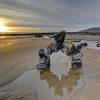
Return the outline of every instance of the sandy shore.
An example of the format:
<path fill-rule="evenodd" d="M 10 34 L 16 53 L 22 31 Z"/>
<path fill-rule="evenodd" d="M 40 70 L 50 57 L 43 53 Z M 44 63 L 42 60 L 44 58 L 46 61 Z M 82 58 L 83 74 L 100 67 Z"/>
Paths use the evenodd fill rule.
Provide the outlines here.
<path fill-rule="evenodd" d="M 71 40 L 69 39 L 74 40 L 85 40 L 92 41 L 96 41 L 100 42 L 100 36 L 96 36 L 88 35 L 66 35 L 66 40 Z"/>
<path fill-rule="evenodd" d="M 84 81 L 84 85 L 82 89 L 77 93 L 73 96 L 72 95 L 71 100 L 99 100 L 100 98 L 100 94 L 99 96 L 100 92 L 100 58 L 99 54 L 100 56 L 100 51 L 91 49 L 83 49 L 84 56 L 83 59 L 83 63 L 82 74 Z"/>
<path fill-rule="evenodd" d="M 84 55 L 82 59 L 83 61 L 83 65 L 82 69 L 76 70 L 69 70 L 68 66 L 67 58 L 60 52 L 51 56 L 52 60 L 51 70 L 46 72 L 41 72 L 36 70 L 35 66 L 38 62 L 38 49 L 42 47 L 46 47 L 52 40 L 48 39 L 38 39 L 31 38 L 33 39 L 28 39 L 22 42 L 22 41 L 12 43 L 11 45 L 7 44 L 4 45 L 0 47 L 0 58 L 1 56 L 0 63 L 0 100 L 99 100 L 100 98 L 100 55 L 100 50 L 85 48 L 82 51 Z M 11 43 L 11 41 L 8 42 L 6 39 L 7 43 Z"/>
<path fill-rule="evenodd" d="M 38 62 L 38 51 L 40 48 L 44 48 L 49 44 L 51 40 L 42 39 L 38 39 L 38 40 L 35 38 L 36 39 L 32 38 L 33 39 L 28 38 L 30 39 L 20 40 L 16 39 L 16 42 L 14 38 L 14 42 L 12 39 L 11 41 L 7 40 L 1 41 L 4 42 L 0 44 L 1 45 L 0 48 L 0 86 L 2 86 L 8 83 L 9 81 L 7 80 L 12 80 L 13 78 L 13 80 L 21 74 L 27 70 L 32 69 L 36 68 L 35 67 L 34 64 L 35 66 Z"/>

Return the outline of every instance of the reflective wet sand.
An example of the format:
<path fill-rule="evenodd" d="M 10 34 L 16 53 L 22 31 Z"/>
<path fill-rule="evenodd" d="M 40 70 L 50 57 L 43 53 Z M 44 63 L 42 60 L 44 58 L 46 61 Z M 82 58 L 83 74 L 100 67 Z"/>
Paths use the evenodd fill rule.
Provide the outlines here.
<path fill-rule="evenodd" d="M 0 88 L 0 98 L 3 100 L 7 100 L 5 99 L 12 100 L 17 100 L 15 99 L 24 100 L 43 100 L 70 100 L 70 97 L 73 95 L 82 88 L 83 84 L 83 81 L 81 73 L 81 69 L 77 70 L 73 70 L 68 68 L 69 66 L 63 62 L 65 59 L 63 60 L 60 58 L 64 58 L 63 54 L 61 52 L 57 52 L 59 53 L 52 55 L 52 57 L 50 58 L 54 59 L 56 55 L 56 60 L 59 60 L 58 64 L 54 63 L 56 62 L 52 60 L 51 69 L 49 70 L 40 70 L 34 69 L 36 70 L 30 70 L 23 73 L 25 74 L 23 74 L 14 81 Z"/>
<path fill-rule="evenodd" d="M 0 52 L 0 57 L 3 59 L 0 59 L 0 86 L 0 100 L 100 100 L 100 66 L 99 68 L 100 62 L 100 51 L 93 49 L 89 49 L 87 48 L 82 50 L 84 55 L 82 59 L 83 61 L 83 65 L 82 69 L 77 70 L 73 69 L 75 70 L 70 69 L 70 62 L 69 58 L 65 56 L 62 52 L 54 53 L 51 57 L 51 66 L 50 70 L 39 70 L 35 69 L 35 66 L 38 61 L 38 59 L 37 50 L 41 47 L 45 47 L 51 41 L 39 39 L 41 40 L 28 40 L 26 43 L 20 42 L 21 45 L 17 44 L 7 46 L 11 49 L 7 50 L 9 49 L 2 50 L 6 47 L 1 47 Z M 42 41 L 42 42 L 39 41 L 43 40 Z"/>

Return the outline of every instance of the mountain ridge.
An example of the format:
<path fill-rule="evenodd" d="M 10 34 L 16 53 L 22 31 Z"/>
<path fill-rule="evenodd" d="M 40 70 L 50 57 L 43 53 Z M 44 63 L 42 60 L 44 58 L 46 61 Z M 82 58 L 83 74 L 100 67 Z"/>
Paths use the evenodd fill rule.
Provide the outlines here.
<path fill-rule="evenodd" d="M 85 32 L 96 33 L 100 33 L 100 27 L 95 27 L 91 28 L 79 31 L 80 32 Z"/>

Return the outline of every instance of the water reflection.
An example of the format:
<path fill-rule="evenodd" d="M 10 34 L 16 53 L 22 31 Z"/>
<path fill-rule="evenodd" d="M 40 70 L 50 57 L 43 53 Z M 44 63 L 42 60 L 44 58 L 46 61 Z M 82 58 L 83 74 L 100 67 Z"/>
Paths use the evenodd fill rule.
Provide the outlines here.
<path fill-rule="evenodd" d="M 27 71 L 16 79 L 16 80 L 2 87 L 0 87 L 0 100 L 6 100 L 8 98 L 10 100 L 15 100 L 17 98 L 19 100 L 20 100 L 21 97 L 21 100 L 70 100 L 69 98 L 81 88 L 84 85 L 80 83 L 83 83 L 79 70 L 71 69 L 68 73 L 64 74 L 62 72 L 61 77 L 60 79 L 55 72 L 51 72 L 50 70 L 39 70 L 41 71 L 35 70 L 31 70 Z"/>
<path fill-rule="evenodd" d="M 65 89 L 71 94 L 72 93 L 74 88 L 77 87 L 78 84 L 79 86 L 78 81 L 79 81 L 81 77 L 79 71 L 79 70 L 72 69 L 68 72 L 68 76 L 66 73 L 65 75 L 63 74 L 61 75 L 61 79 L 59 79 L 59 78 L 56 74 L 52 73 L 49 69 L 48 71 L 46 70 L 41 70 L 40 73 L 40 79 L 42 80 L 46 80 L 47 84 L 48 82 L 49 88 L 52 88 L 53 86 L 56 95 L 58 95 L 63 96 L 64 94 L 64 89 Z"/>
<path fill-rule="evenodd" d="M 7 80 L 11 82 L 11 83 L 4 85 L 6 86 L 0 87 L 0 100 L 6 100 L 7 97 L 8 99 L 9 100 L 15 100 L 17 98 L 19 100 L 20 100 L 21 97 L 21 100 L 70 100 L 70 96 L 71 96 L 75 93 L 82 88 L 83 84 L 83 81 L 81 75 L 81 68 L 79 69 L 70 69 L 70 67 L 67 63 L 65 64 L 64 62 L 68 61 L 66 57 L 67 56 L 64 56 L 62 52 L 60 52 L 53 54 L 51 57 L 51 65 L 50 70 L 30 70 L 25 72 L 14 81 L 10 79 Z"/>

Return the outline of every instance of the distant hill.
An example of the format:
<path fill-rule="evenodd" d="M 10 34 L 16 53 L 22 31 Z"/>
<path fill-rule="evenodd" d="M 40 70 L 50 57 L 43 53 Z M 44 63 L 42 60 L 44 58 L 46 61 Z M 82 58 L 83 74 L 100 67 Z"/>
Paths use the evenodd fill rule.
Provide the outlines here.
<path fill-rule="evenodd" d="M 91 28 L 84 30 L 78 32 L 82 32 L 95 33 L 99 33 L 100 35 L 100 27 L 93 27 L 95 28 Z"/>

